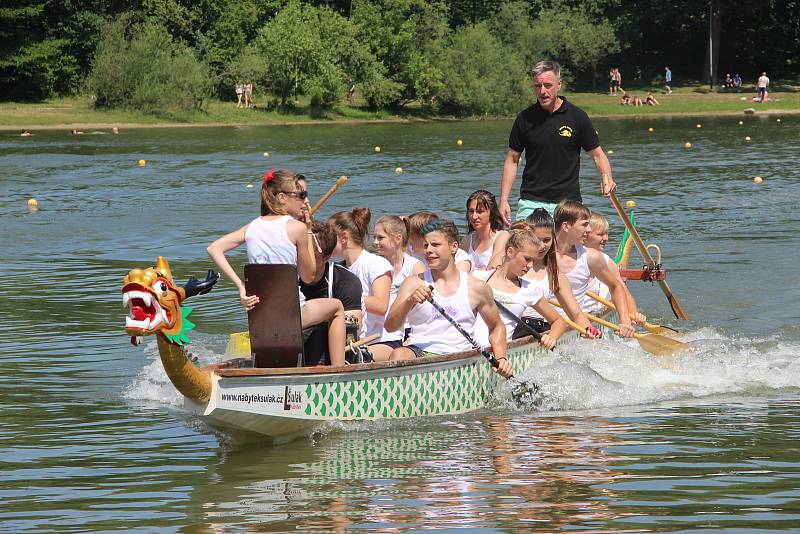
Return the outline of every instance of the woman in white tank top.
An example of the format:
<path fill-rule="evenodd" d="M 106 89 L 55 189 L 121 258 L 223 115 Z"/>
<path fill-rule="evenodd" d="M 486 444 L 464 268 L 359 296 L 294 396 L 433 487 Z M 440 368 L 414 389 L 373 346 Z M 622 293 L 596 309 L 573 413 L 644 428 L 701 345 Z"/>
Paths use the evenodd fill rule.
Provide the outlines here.
<path fill-rule="evenodd" d="M 527 225 L 522 227 L 512 227 L 507 245 L 503 263 L 493 271 L 480 271 L 475 273 L 476 277 L 486 281 L 493 291 L 495 301 L 506 308 L 510 314 L 500 308 L 500 316 L 506 327 L 507 340 L 511 341 L 518 322 L 526 308 L 532 307 L 550 323 L 550 331 L 542 335 L 540 343 L 545 349 L 553 349 L 556 341 L 568 328 L 564 320 L 548 301 L 549 289 L 522 278 L 532 267 L 533 263 L 544 257 L 547 249 L 536 236 L 532 227 Z M 475 338 L 483 347 L 488 343 L 488 329 L 482 319 L 477 320 Z"/>
<path fill-rule="evenodd" d="M 316 268 L 313 239 L 310 238 L 310 219 L 303 208 L 307 193 L 299 187 L 298 175 L 290 171 L 281 170 L 266 172 L 261 189 L 261 216 L 241 228 L 218 239 L 208 246 L 207 251 L 224 275 L 237 286 L 242 304 L 248 311 L 260 303 L 259 296 L 247 295 L 244 284 L 226 258 L 225 253 L 246 243 L 248 260 L 252 263 L 285 264 L 297 266 L 299 277 L 305 282 L 313 281 Z M 335 299 L 315 299 L 306 303 L 300 292 L 302 327 L 305 328 L 325 321 L 329 321 L 328 339 L 331 362 L 333 366 L 344 365 L 345 331 L 344 311 L 341 302 Z M 296 219 L 305 219 L 305 224 Z"/>
<path fill-rule="evenodd" d="M 337 212 L 329 219 L 329 223 L 337 232 L 337 245 L 333 254 L 344 258 L 344 265 L 361 280 L 363 292 L 362 304 L 364 309 L 363 318 L 359 334 L 361 339 L 383 332 L 383 320 L 388 309 L 392 276 L 392 266 L 386 259 L 363 249 L 371 215 L 369 208 L 354 208 L 351 212 Z"/>
<path fill-rule="evenodd" d="M 390 291 L 389 308 L 397 298 L 398 289 L 404 280 L 411 276 L 421 274 L 426 270 L 423 263 L 405 252 L 408 244 L 408 223 L 399 217 L 391 215 L 385 216 L 378 220 L 375 226 L 374 244 L 378 253 L 391 264 L 393 275 Z M 388 331 L 384 328 L 379 343 L 368 346 L 376 362 L 389 360 L 392 350 L 402 345 L 405 332 L 405 325 L 400 330 Z"/>
<path fill-rule="evenodd" d="M 494 245 L 498 237 L 503 237 L 503 243 L 509 234 L 503 228 L 503 219 L 501 215 L 494 195 L 484 190 L 479 190 L 472 193 L 469 197 L 466 204 L 467 213 L 466 214 L 468 233 L 461 242 L 460 249 L 466 251 L 471 261 L 473 270 L 488 269 L 494 253 L 498 252 Z"/>

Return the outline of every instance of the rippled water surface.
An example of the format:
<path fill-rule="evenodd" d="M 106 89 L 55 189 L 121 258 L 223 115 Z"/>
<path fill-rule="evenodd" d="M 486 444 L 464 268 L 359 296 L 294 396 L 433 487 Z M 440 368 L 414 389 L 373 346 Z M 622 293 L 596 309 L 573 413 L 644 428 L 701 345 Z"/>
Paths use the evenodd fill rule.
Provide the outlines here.
<path fill-rule="evenodd" d="M 29 138 L 0 133 L 0 365 L 0 526 L 8 532 L 58 530 L 229 531 L 472 529 L 490 531 L 568 530 L 580 532 L 599 531 L 794 530 L 800 523 L 800 470 L 798 466 L 800 355 L 798 248 L 800 189 L 800 117 L 763 116 L 690 119 L 594 121 L 613 164 L 622 200 L 634 199 L 642 237 L 661 246 L 670 284 L 693 320 L 676 322 L 658 288 L 642 283 L 631 287 L 650 319 L 680 328 L 693 346 L 690 355 L 655 360 L 633 343 L 573 343 L 544 358 L 526 373 L 542 385 L 548 399 L 535 411 L 518 411 L 501 396 L 484 412 L 450 418 L 326 426 L 320 433 L 285 444 L 269 444 L 245 436 L 216 433 L 187 413 L 161 368 L 153 340 L 135 349 L 122 331 L 121 279 L 130 268 L 151 265 L 158 254 L 167 257 L 178 280 L 211 267 L 204 248 L 217 236 L 240 226 L 258 214 L 258 178 L 267 167 L 291 167 L 311 176 L 311 195 L 317 199 L 341 173 L 352 180 L 327 203 L 324 213 L 366 204 L 378 215 L 430 208 L 462 221 L 466 196 L 476 188 L 497 190 L 510 122 L 204 129 L 148 129 L 123 131 L 121 136 L 40 132 Z M 205 362 L 222 359 L 227 334 L 247 324 L 230 283 L 195 301 L 194 349 Z M 589 160 L 583 160 L 583 195 L 591 207 L 612 216 L 610 203 L 596 195 L 598 181 Z M 30 196 L 39 199 L 39 212 L 26 209 Z"/>

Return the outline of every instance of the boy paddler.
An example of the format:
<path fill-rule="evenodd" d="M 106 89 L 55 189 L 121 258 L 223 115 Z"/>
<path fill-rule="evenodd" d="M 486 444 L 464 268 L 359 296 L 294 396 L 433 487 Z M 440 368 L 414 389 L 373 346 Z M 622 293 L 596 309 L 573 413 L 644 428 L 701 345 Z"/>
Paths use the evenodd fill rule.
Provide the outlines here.
<path fill-rule="evenodd" d="M 407 278 L 401 285 L 396 299 L 386 315 L 384 328 L 390 331 L 399 330 L 407 321 L 410 328 L 409 336 L 405 345 L 394 349 L 390 356 L 390 360 L 412 359 L 430 354 L 443 354 L 471 350 L 473 346 L 429 303 L 431 299 L 440 304 L 469 334 L 473 333 L 478 314 L 482 318 L 489 330 L 489 342 L 499 365 L 496 371 L 504 377 L 510 377 L 513 369 L 506 357 L 507 344 L 505 327 L 494 302 L 491 288 L 482 281 L 457 269 L 453 258 L 459 247 L 458 231 L 452 221 L 433 220 L 421 229 L 424 240 L 424 250 L 428 270 L 418 275 Z"/>
<path fill-rule="evenodd" d="M 555 212 L 556 242 L 556 252 L 559 270 L 564 273 L 569 281 L 576 300 L 583 310 L 588 310 L 591 299 L 586 295 L 591 277 L 595 277 L 608 287 L 619 317 L 619 335 L 623 337 L 633 337 L 634 329 L 629 318 L 629 311 L 625 288 L 619 276 L 614 276 L 609 267 L 603 254 L 597 250 L 585 247 L 584 242 L 590 226 L 590 210 L 579 202 L 572 200 L 562 200 L 557 206 Z"/>

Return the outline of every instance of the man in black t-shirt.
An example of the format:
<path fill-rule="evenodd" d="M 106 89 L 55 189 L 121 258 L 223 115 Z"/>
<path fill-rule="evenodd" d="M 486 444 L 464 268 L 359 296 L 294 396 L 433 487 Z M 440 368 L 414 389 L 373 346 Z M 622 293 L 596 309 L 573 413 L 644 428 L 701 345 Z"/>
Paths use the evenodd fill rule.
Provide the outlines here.
<path fill-rule="evenodd" d="M 516 217 L 521 221 L 537 207 L 543 207 L 552 214 L 558 202 L 563 199 L 582 201 L 579 182 L 580 150 L 585 150 L 593 160 L 601 176 L 601 193 L 607 195 L 616 190 L 608 159 L 600 146 L 599 138 L 587 114 L 558 94 L 562 86 L 559 63 L 551 61 L 541 61 L 533 69 L 533 83 L 538 102 L 517 115 L 509 139 L 509 148 L 504 163 L 500 192 L 500 210 L 507 224 L 511 224 L 511 210 L 508 198 L 517 173 L 519 161 L 524 150 L 526 159 Z"/>
<path fill-rule="evenodd" d="M 312 238 L 314 242 L 317 268 L 313 283 L 309 284 L 300 281 L 300 289 L 307 300 L 318 298 L 336 298 L 342 302 L 346 318 L 353 317 L 360 323 L 362 316 L 361 300 L 363 290 L 359 279 L 344 266 L 335 264 L 329 260 L 338 240 L 335 231 L 326 224 L 315 221 L 311 225 Z M 304 350 L 307 365 L 325 364 L 327 356 L 327 325 L 323 324 L 315 328 L 305 343 Z"/>

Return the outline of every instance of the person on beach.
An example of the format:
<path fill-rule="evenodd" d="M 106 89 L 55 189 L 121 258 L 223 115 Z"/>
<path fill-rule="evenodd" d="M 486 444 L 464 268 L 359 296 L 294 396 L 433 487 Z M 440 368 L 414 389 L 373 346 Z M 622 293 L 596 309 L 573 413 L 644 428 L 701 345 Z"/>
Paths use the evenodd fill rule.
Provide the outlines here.
<path fill-rule="evenodd" d="M 347 93 L 346 97 L 348 105 L 353 105 L 354 101 L 356 88 L 356 84 L 353 78 L 349 78 L 347 85 Z"/>
<path fill-rule="evenodd" d="M 253 98 L 253 85 L 252 81 L 248 81 L 244 86 L 244 106 L 249 109 L 254 107 Z"/>
<path fill-rule="evenodd" d="M 424 263 L 406 252 L 408 245 L 408 222 L 397 216 L 389 215 L 381 218 L 376 223 L 374 233 L 374 244 L 377 252 L 391 264 L 393 274 L 390 292 L 389 309 L 396 300 L 399 288 L 405 280 L 411 276 L 418 275 L 424 272 L 426 268 Z M 405 327 L 395 331 L 387 331 L 385 326 L 379 343 L 370 345 L 369 349 L 375 361 L 384 361 L 388 360 L 393 350 L 401 346 L 405 336 Z"/>
<path fill-rule="evenodd" d="M 332 227 L 323 222 L 312 221 L 310 236 L 315 242 L 316 271 L 312 281 L 308 283 L 301 280 L 300 289 L 307 301 L 323 298 L 331 298 L 339 300 L 342 304 L 347 325 L 356 325 L 356 331 L 362 320 L 362 289 L 360 280 L 344 266 L 330 260 L 337 243 L 337 235 Z M 314 365 L 324 362 L 328 356 L 327 349 L 328 325 L 323 323 L 315 326 L 304 343 L 304 353 L 306 357 L 306 365 Z M 310 360 L 317 355 L 318 361 Z"/>
<path fill-rule="evenodd" d="M 209 255 L 225 276 L 235 284 L 239 292 L 240 301 L 247 311 L 252 309 L 261 302 L 257 295 L 248 295 L 244 284 L 226 258 L 225 253 L 246 243 L 248 261 L 252 263 L 293 265 L 297 267 L 300 280 L 310 284 L 314 280 L 316 269 L 316 255 L 317 245 L 312 236 L 310 217 L 306 217 L 305 223 L 296 219 L 302 215 L 303 202 L 307 194 L 298 187 L 298 174 L 285 170 L 271 171 L 265 173 L 261 188 L 261 215 L 241 228 L 214 241 L 207 249 Z M 329 322 L 328 349 L 332 366 L 345 365 L 345 318 L 342 304 L 338 299 L 324 298 L 307 301 L 298 287 L 302 328 L 306 328 L 325 321 Z"/>
<path fill-rule="evenodd" d="M 645 98 L 644 103 L 646 105 L 651 106 L 655 106 L 660 105 L 660 102 L 656 99 L 652 93 L 648 91 Z"/>
<path fill-rule="evenodd" d="M 487 190 L 477 190 L 468 197 L 466 205 L 466 218 L 468 233 L 463 239 L 460 245 L 460 249 L 466 251 L 471 261 L 473 270 L 478 270 L 487 268 L 494 253 L 494 243 L 498 237 L 507 233 L 503 228 L 503 219 L 499 211 L 495 196 Z"/>
<path fill-rule="evenodd" d="M 427 268 L 426 258 L 424 252 L 424 238 L 420 232 L 424 226 L 433 221 L 439 219 L 438 215 L 430 211 L 422 210 L 409 215 L 406 219 L 408 223 L 409 237 L 409 246 L 408 253 L 425 264 Z M 459 247 L 456 252 L 454 257 L 457 269 L 464 272 L 471 272 L 473 268 L 472 261 L 467 252 Z"/>
<path fill-rule="evenodd" d="M 359 333 L 361 339 L 383 332 L 384 317 L 388 308 L 393 271 L 392 265 L 385 258 L 365 250 L 364 245 L 367 237 L 371 213 L 367 207 L 358 207 L 348 212 L 343 211 L 333 214 L 328 221 L 337 234 L 337 244 L 333 254 L 344 259 L 344 265 L 361 281 L 364 316 Z"/>
<path fill-rule="evenodd" d="M 766 75 L 766 72 L 762 72 L 760 76 L 757 81 L 757 96 L 758 102 L 762 103 L 768 100 L 768 88 L 770 80 Z"/>
<path fill-rule="evenodd" d="M 616 96 L 617 92 L 616 79 L 616 67 L 612 67 L 609 73 L 609 96 Z"/>
<path fill-rule="evenodd" d="M 555 211 L 556 243 L 556 254 L 559 270 L 564 273 L 582 310 L 587 310 L 590 299 L 586 294 L 592 276 L 609 287 L 611 298 L 618 311 L 620 328 L 618 334 L 623 337 L 633 337 L 634 330 L 630 320 L 625 289 L 618 274 L 612 273 L 604 256 L 598 250 L 585 248 L 584 243 L 589 227 L 590 211 L 582 203 L 572 200 L 563 200 L 558 205 Z"/>
<path fill-rule="evenodd" d="M 543 255 L 535 259 L 531 267 L 524 277 L 529 283 L 539 287 L 544 294 L 548 295 L 548 300 L 556 299 L 569 318 L 580 326 L 584 328 L 587 333 L 584 337 L 593 338 L 601 338 L 601 331 L 592 325 L 581 309 L 572 292 L 570 284 L 564 273 L 559 270 L 555 247 L 555 234 L 553 218 L 548 211 L 543 208 L 537 208 L 522 222 L 515 223 L 512 228 L 517 224 L 528 224 L 533 230 L 534 234 L 542 243 L 545 249 Z M 522 315 L 522 320 L 539 332 L 547 332 L 550 328 L 550 324 L 538 310 L 532 307 L 527 307 Z M 514 339 L 527 335 L 527 329 L 519 325 L 513 334 Z M 492 265 L 498 266 L 503 262 L 502 253 L 492 257 Z M 496 241 L 498 247 L 503 250 L 507 243 L 501 238 Z"/>
<path fill-rule="evenodd" d="M 670 66 L 665 66 L 664 79 L 664 91 L 666 95 L 670 95 L 672 92 L 671 88 L 672 78 L 672 72 L 669 67 Z"/>
<path fill-rule="evenodd" d="M 235 87 L 235 91 L 237 98 L 237 108 L 242 108 L 244 100 L 244 84 L 237 83 Z"/>
<path fill-rule="evenodd" d="M 511 341 L 521 317 L 529 306 L 545 317 L 551 326 L 548 333 L 543 333 L 539 344 L 546 349 L 553 349 L 556 341 L 568 328 L 565 322 L 549 302 L 549 291 L 523 277 L 532 269 L 534 263 L 542 259 L 548 248 L 536 237 L 533 227 L 525 222 L 518 222 L 513 225 L 506 243 L 506 247 L 501 264 L 494 270 L 475 271 L 474 276 L 485 281 L 492 288 L 495 301 L 505 307 L 511 314 L 500 309 L 501 319 L 505 325 L 507 341 Z M 482 346 L 488 346 L 489 331 L 484 321 L 479 316 L 475 330 L 475 339 Z"/>
<path fill-rule="evenodd" d="M 504 162 L 500 190 L 500 211 L 506 223 L 510 225 L 511 213 L 509 197 L 516 176 L 521 155 L 525 152 L 526 159 L 516 216 L 518 220 L 525 219 L 536 207 L 543 207 L 552 213 L 559 201 L 566 198 L 577 201 L 582 201 L 579 178 L 580 150 L 585 150 L 593 160 L 601 178 L 601 194 L 607 195 L 616 190 L 609 161 L 601 147 L 597 133 L 586 113 L 559 95 L 562 83 L 559 63 L 552 61 L 543 61 L 536 64 L 532 70 L 534 90 L 538 101 L 517 116 L 509 136 L 509 147 Z"/>
<path fill-rule="evenodd" d="M 478 315 L 485 322 L 489 332 L 488 340 L 498 364 L 497 372 L 505 377 L 511 376 L 512 367 L 506 357 L 507 344 L 505 328 L 493 299 L 493 292 L 488 285 L 469 274 L 457 270 L 454 261 L 454 256 L 459 244 L 458 230 L 452 221 L 435 219 L 421 229 L 428 268 L 424 273 L 407 278 L 399 288 L 397 298 L 386 316 L 385 328 L 390 331 L 400 330 L 408 320 L 409 336 L 406 345 L 393 349 L 390 360 L 406 360 L 437 354 L 443 354 L 473 350 L 472 345 L 431 305 L 430 300 L 439 304 L 469 334 L 473 334 Z"/>
<path fill-rule="evenodd" d="M 629 311 L 634 317 L 633 322 L 640 325 L 646 323 L 647 317 L 640 313 L 635 299 L 629 289 L 620 276 L 619 267 L 613 259 L 604 252 L 607 243 L 609 238 L 608 233 L 609 225 L 608 221 L 603 215 L 596 212 L 590 212 L 589 229 L 586 235 L 585 242 L 586 247 L 600 252 L 605 258 L 611 273 L 617 277 L 625 291 Z M 608 286 L 595 277 L 591 277 L 587 290 L 609 301 L 611 295 Z M 606 307 L 590 297 L 586 301 L 586 312 L 598 315 L 606 311 Z"/>

